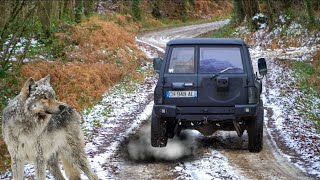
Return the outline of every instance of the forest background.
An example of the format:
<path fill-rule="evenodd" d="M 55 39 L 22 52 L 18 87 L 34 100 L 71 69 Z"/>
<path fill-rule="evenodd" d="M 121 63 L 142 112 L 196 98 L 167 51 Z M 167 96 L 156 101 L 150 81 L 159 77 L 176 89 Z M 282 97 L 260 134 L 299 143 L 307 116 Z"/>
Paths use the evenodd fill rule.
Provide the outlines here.
<path fill-rule="evenodd" d="M 279 16 L 283 14 L 290 16 L 292 20 L 297 20 L 311 31 L 319 31 L 320 17 L 320 0 L 187 0 L 55 0 L 1 0 L 0 7 L 1 16 L 0 21 L 0 113 L 10 99 L 18 94 L 23 83 L 30 77 L 38 79 L 50 73 L 52 83 L 59 100 L 69 103 L 80 111 L 94 105 L 108 89 L 121 80 L 125 78 L 137 81 L 142 79 L 143 75 L 139 73 L 139 68 L 148 60 L 135 44 L 135 37 L 137 33 L 159 28 L 206 22 L 222 19 L 230 18 L 232 23 L 218 33 L 223 37 L 239 25 L 246 25 L 253 32 L 259 29 L 259 24 L 267 23 L 270 28 L 276 25 Z M 313 70 L 308 80 L 319 92 L 320 52 L 317 52 L 313 62 L 308 65 Z M 0 133 L 0 172 L 10 167 L 10 159 Z M 264 14 L 260 18 L 252 19 L 259 13 Z"/>

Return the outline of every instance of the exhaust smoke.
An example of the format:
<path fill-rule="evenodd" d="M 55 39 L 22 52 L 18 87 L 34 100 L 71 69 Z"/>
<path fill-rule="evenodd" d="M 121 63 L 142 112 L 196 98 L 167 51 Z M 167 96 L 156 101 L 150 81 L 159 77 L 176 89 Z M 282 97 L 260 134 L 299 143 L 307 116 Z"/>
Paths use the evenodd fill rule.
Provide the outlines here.
<path fill-rule="evenodd" d="M 128 149 L 129 155 L 131 159 L 140 161 L 161 160 L 165 160 L 170 161 L 179 159 L 188 156 L 193 155 L 197 147 L 195 139 L 190 133 L 186 132 L 182 132 L 179 137 L 174 137 L 173 139 L 169 139 L 166 147 L 159 148 L 151 146 L 151 130 L 150 126 L 143 129 L 138 139 L 131 140 L 128 145 Z"/>

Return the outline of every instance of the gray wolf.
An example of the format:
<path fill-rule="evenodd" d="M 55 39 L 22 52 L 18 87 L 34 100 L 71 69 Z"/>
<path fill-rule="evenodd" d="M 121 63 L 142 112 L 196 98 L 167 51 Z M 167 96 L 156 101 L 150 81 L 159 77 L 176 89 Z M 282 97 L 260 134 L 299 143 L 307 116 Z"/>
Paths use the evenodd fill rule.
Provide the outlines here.
<path fill-rule="evenodd" d="M 2 133 L 11 157 L 11 164 L 14 180 L 22 180 L 24 175 L 24 164 L 29 162 L 34 164 L 36 176 L 38 180 L 45 180 L 46 176 L 46 166 L 52 174 L 57 180 L 64 179 L 59 167 L 59 158 L 61 158 L 67 175 L 70 179 L 80 179 L 80 169 L 84 172 L 88 178 L 96 180 L 98 178 L 89 165 L 84 148 L 84 144 L 82 131 L 80 125 L 81 116 L 73 108 L 66 104 L 56 100 L 54 91 L 50 83 L 50 75 L 35 82 L 32 78 L 26 81 L 19 94 L 14 99 L 10 101 L 8 105 L 3 112 Z"/>

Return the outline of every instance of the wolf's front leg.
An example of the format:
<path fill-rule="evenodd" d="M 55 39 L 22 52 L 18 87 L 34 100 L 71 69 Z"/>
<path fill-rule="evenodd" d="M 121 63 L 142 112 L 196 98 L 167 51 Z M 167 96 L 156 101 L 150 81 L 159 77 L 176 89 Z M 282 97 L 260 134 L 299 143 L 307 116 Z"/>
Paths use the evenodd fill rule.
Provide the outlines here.
<path fill-rule="evenodd" d="M 37 180 L 45 180 L 46 178 L 46 165 L 47 163 L 43 157 L 44 156 L 40 156 L 38 155 L 36 159 L 35 165 L 35 169 L 37 178 Z"/>
<path fill-rule="evenodd" d="M 12 165 L 13 179 L 16 180 L 23 180 L 24 172 L 24 162 L 15 155 L 11 156 L 11 160 L 12 162 L 11 167 Z"/>
<path fill-rule="evenodd" d="M 44 153 L 43 148 L 41 145 L 40 141 L 37 141 L 37 143 L 35 147 L 35 148 L 37 152 L 36 151 L 37 156 L 36 154 L 35 164 L 35 168 L 37 179 L 38 180 L 45 180 L 46 178 L 46 169 L 47 161 L 44 157 Z"/>

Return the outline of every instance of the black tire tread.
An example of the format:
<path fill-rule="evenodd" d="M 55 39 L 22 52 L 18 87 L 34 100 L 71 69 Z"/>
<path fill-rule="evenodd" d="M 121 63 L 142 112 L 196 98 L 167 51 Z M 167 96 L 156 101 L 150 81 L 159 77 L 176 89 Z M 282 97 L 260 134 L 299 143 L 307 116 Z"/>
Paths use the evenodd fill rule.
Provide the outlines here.
<path fill-rule="evenodd" d="M 260 102 L 260 106 L 259 111 L 257 117 L 249 121 L 248 122 L 248 141 L 249 139 L 248 146 L 248 150 L 251 152 L 260 152 L 263 148 L 263 129 L 264 115 L 264 111 L 262 102 Z"/>

